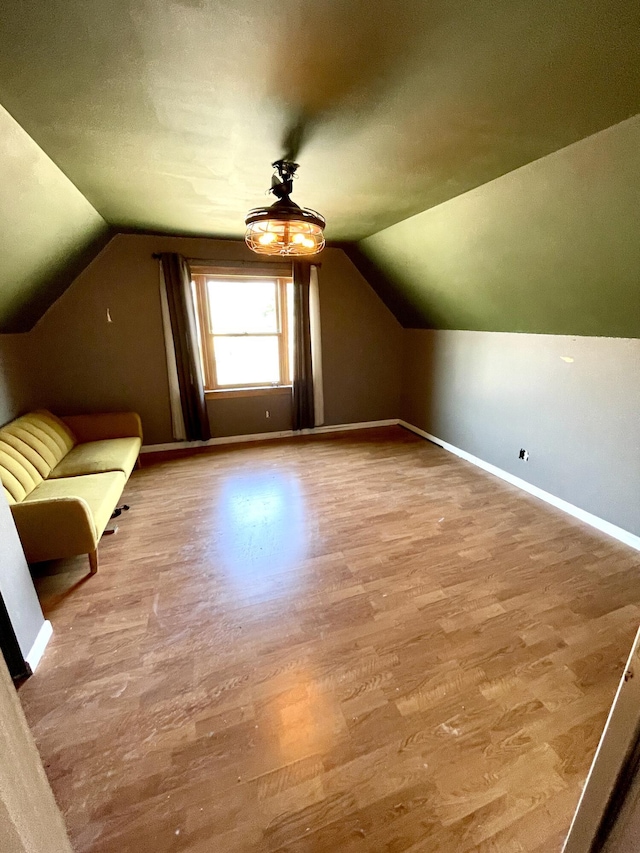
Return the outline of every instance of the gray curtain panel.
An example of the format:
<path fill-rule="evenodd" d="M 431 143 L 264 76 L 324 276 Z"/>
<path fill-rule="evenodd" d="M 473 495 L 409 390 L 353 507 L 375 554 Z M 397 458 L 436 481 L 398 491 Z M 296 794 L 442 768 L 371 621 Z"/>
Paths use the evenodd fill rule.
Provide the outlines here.
<path fill-rule="evenodd" d="M 181 404 L 187 441 L 205 441 L 211 439 L 211 432 L 205 398 L 204 387 L 198 342 L 197 323 L 191 290 L 191 273 L 185 257 L 175 253 L 161 253 L 160 256 L 166 289 L 174 345 Z"/>
<path fill-rule="evenodd" d="M 310 283 L 310 263 L 293 262 L 294 324 L 293 402 L 293 430 L 312 428 L 315 424 L 314 398 L 310 322 L 310 305 L 309 301 Z"/>

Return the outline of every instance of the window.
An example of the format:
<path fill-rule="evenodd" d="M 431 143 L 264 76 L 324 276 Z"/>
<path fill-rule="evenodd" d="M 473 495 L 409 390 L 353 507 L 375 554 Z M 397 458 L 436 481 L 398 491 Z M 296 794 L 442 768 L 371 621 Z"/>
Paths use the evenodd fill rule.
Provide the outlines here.
<path fill-rule="evenodd" d="M 224 272 L 211 272 L 195 269 L 193 277 L 193 292 L 199 320 L 200 343 L 205 389 L 209 391 L 285 386 L 291 384 L 292 341 L 289 331 L 292 327 L 291 276 L 272 277 Z"/>

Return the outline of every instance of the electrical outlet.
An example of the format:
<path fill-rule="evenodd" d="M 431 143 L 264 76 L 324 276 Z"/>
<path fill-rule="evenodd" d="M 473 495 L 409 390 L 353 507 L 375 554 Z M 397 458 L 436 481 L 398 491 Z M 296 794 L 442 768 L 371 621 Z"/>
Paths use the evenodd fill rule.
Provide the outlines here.
<path fill-rule="evenodd" d="M 526 462 L 529 461 L 529 457 L 530 455 L 528 451 L 524 449 L 520 449 L 519 455 L 519 459 Z"/>
<path fill-rule="evenodd" d="M 268 420 L 270 417 L 270 413 L 267 409 L 265 412 L 265 416 Z"/>

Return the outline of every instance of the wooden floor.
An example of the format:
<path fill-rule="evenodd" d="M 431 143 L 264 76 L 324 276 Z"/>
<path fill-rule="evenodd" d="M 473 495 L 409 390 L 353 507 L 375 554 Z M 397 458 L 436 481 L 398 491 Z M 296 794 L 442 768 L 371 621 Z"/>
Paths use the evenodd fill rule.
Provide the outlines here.
<path fill-rule="evenodd" d="M 57 564 L 38 583 L 55 635 L 37 673 L 19 692 L 76 850 L 97 853 L 276 853 L 419 853 L 559 851 L 640 618 L 639 555 L 398 427 L 315 439 L 230 448 L 177 460 L 149 463 L 131 479 L 125 496 L 132 509 L 121 521 L 119 534 L 102 542 L 100 573 L 75 587 L 88 568 L 84 559 Z"/>

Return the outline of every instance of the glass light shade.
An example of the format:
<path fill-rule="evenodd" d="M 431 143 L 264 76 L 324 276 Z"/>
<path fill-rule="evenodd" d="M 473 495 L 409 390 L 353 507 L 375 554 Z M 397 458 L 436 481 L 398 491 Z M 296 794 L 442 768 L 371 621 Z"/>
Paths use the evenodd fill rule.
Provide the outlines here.
<path fill-rule="evenodd" d="M 269 207 L 253 209 L 247 216 L 246 221 L 247 228 L 245 238 L 247 244 L 255 253 L 267 255 L 300 256 L 318 254 L 325 246 L 324 232 L 325 220 L 321 215 L 309 209 L 301 208 L 289 199 L 284 199 Z"/>

